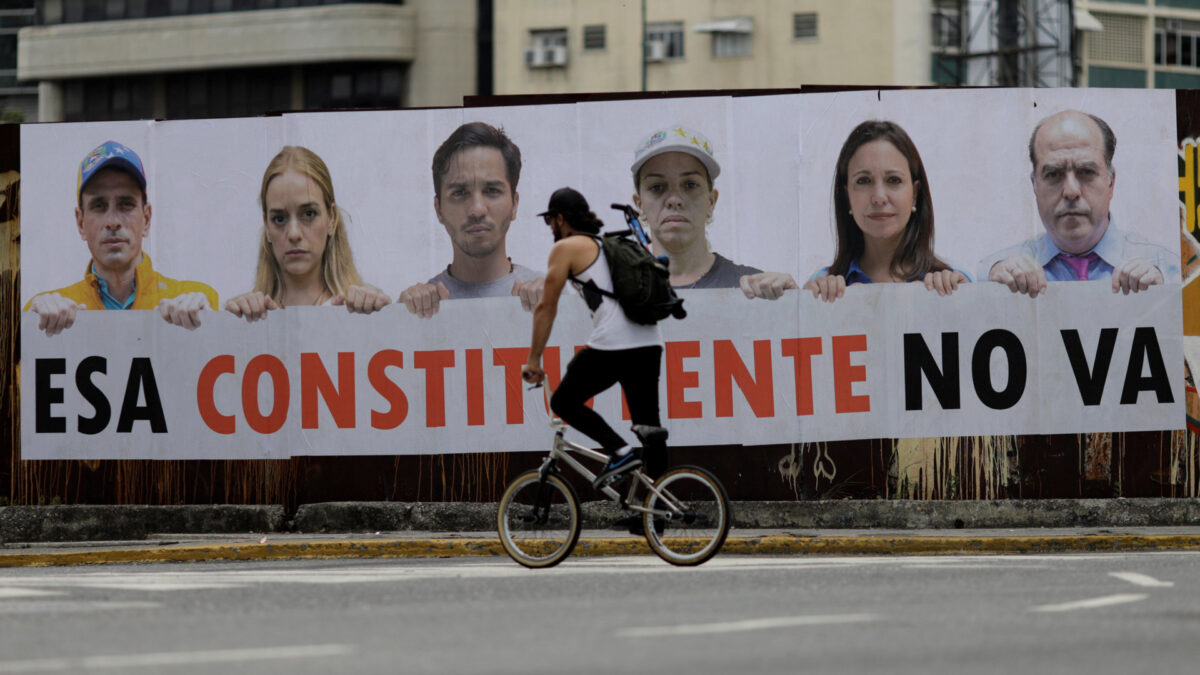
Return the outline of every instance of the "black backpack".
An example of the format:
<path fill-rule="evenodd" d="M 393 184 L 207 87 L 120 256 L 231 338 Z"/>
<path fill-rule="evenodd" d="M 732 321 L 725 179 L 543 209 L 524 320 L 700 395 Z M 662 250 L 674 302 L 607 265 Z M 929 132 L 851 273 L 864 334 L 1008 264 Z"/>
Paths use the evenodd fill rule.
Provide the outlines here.
<path fill-rule="evenodd" d="M 665 264 L 651 255 L 642 243 L 630 236 L 641 229 L 630 209 L 626 214 L 627 218 L 634 217 L 631 228 L 627 230 L 590 236 L 600 244 L 606 258 L 613 284 L 613 292 L 604 291 L 591 280 L 582 285 L 602 295 L 614 298 L 619 303 L 627 317 L 636 324 L 653 325 L 669 316 L 679 319 L 686 317 L 682 299 L 678 298 L 669 281 L 669 271 Z"/>

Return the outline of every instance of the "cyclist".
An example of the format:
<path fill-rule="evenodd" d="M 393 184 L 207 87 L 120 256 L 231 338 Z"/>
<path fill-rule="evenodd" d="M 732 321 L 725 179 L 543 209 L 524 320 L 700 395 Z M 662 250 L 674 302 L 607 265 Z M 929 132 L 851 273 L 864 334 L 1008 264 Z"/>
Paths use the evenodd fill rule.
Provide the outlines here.
<path fill-rule="evenodd" d="M 599 235 L 602 224 L 590 209 L 584 196 L 572 188 L 564 187 L 553 192 L 547 210 L 539 214 L 550 227 L 556 242 L 550 252 L 543 296 L 534 310 L 532 341 L 527 363 L 521 371 L 526 382 L 541 383 L 546 376 L 540 362 L 555 320 L 559 298 L 567 282 L 571 280 L 590 310 L 593 326 L 585 348 L 575 354 L 550 402 L 552 411 L 564 421 L 601 445 L 611 458 L 594 481 L 596 488 L 609 484 L 643 463 L 638 454 L 603 418 L 584 403 L 619 382 L 624 393 L 636 435 L 645 447 L 646 472 L 654 478 L 665 470 L 667 431 L 660 427 L 659 382 L 664 340 L 657 325 L 638 325 L 627 318 L 617 301 L 586 286 L 588 279 L 604 290 L 612 292 L 612 277 L 598 241 L 592 236 L 571 235 Z"/>

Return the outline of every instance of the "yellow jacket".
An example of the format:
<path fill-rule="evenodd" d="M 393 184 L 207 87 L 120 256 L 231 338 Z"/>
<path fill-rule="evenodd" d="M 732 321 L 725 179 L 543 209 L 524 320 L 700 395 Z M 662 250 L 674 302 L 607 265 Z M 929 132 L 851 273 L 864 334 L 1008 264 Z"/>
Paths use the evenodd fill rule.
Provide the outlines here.
<path fill-rule="evenodd" d="M 143 252 L 141 261 L 135 271 L 135 299 L 129 309 L 142 310 L 153 310 L 163 300 L 194 292 L 204 293 L 208 300 L 211 309 L 219 309 L 218 295 L 214 289 L 204 283 L 193 281 L 182 281 L 171 279 L 154 270 L 149 255 Z M 91 262 L 89 262 L 84 279 L 70 286 L 40 294 L 57 293 L 84 306 L 88 309 L 105 309 L 99 290 L 99 279 L 91 270 Z M 23 311 L 29 311 L 32 303 L 32 299 L 24 306 Z"/>

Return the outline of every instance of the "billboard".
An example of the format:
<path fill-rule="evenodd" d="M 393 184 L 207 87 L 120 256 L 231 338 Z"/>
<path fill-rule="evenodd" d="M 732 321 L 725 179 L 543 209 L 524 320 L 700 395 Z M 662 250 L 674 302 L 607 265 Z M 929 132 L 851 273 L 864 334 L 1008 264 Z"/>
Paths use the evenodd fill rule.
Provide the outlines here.
<path fill-rule="evenodd" d="M 530 313 L 553 238 L 537 214 L 558 186 L 580 189 L 610 230 L 622 225 L 609 203 L 635 204 L 671 259 L 690 317 L 661 324 L 666 344 L 660 398 L 664 421 L 677 445 L 749 444 L 915 436 L 1101 432 L 1182 428 L 1184 399 L 1179 212 L 1169 190 L 1177 183 L 1174 96 L 1170 91 L 990 90 L 982 91 L 881 91 L 754 97 L 721 97 L 466 109 L 296 114 L 252 119 L 22 126 L 22 302 L 33 311 L 53 294 L 96 293 L 97 302 L 135 301 L 133 312 L 75 311 L 69 328 L 29 310 L 22 317 L 22 458 L 258 458 L 313 454 L 385 454 L 536 450 L 549 446 L 544 392 L 524 388 L 518 376 L 529 346 Z M 307 148 L 327 167 L 333 200 L 312 197 L 316 212 L 333 202 L 361 284 L 397 301 L 369 314 L 348 313 L 341 302 L 363 302 L 319 283 L 306 303 L 294 296 L 250 322 L 225 308 L 263 286 L 256 277 L 274 254 L 284 272 L 307 244 L 271 248 L 272 196 L 264 202 L 264 174 L 285 145 Z M 80 192 L 91 152 L 111 140 L 137 155 L 145 182 L 145 203 L 134 200 L 131 225 L 91 218 Z M 705 175 L 683 187 L 634 184 L 636 158 L 688 142 Z M 583 301 L 564 296 L 545 361 L 552 387 L 592 327 Z M 109 253 L 119 262 L 132 228 L 156 276 L 132 293 L 114 277 L 115 297 L 99 297 Z M 511 151 L 472 155 L 472 142 L 438 153 L 465 123 L 497 127 L 520 152 L 519 174 L 512 170 Z M 1101 234 L 1084 283 L 1058 281 L 1075 261 L 1047 254 L 1049 244 Z M 897 178 L 894 135 L 842 152 L 867 120 L 887 121 L 911 141 Z M 900 241 L 893 224 L 930 235 L 880 269 L 873 241 Z M 618 391 L 597 395 L 595 407 L 613 421 L 624 413 Z M 845 290 L 813 298 L 826 277 L 842 277 Z M 1031 134 L 1045 122 L 1041 161 L 1031 158 Z M 853 283 L 881 270 L 906 283 Z M 1101 140 L 1073 145 L 1068 131 L 1082 129 Z M 217 307 L 163 306 L 169 295 Z M 844 187 L 849 208 L 838 207 L 837 185 Z M 896 204 L 916 209 L 899 219 Z"/>

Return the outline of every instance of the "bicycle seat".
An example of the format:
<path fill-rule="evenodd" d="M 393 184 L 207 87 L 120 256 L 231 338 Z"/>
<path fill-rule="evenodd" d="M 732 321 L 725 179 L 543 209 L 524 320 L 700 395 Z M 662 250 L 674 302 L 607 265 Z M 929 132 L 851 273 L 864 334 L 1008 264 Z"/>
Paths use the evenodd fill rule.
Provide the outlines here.
<path fill-rule="evenodd" d="M 640 439 L 644 446 L 658 446 L 665 445 L 669 435 L 668 430 L 662 427 L 636 424 L 631 427 L 634 434 Z"/>

